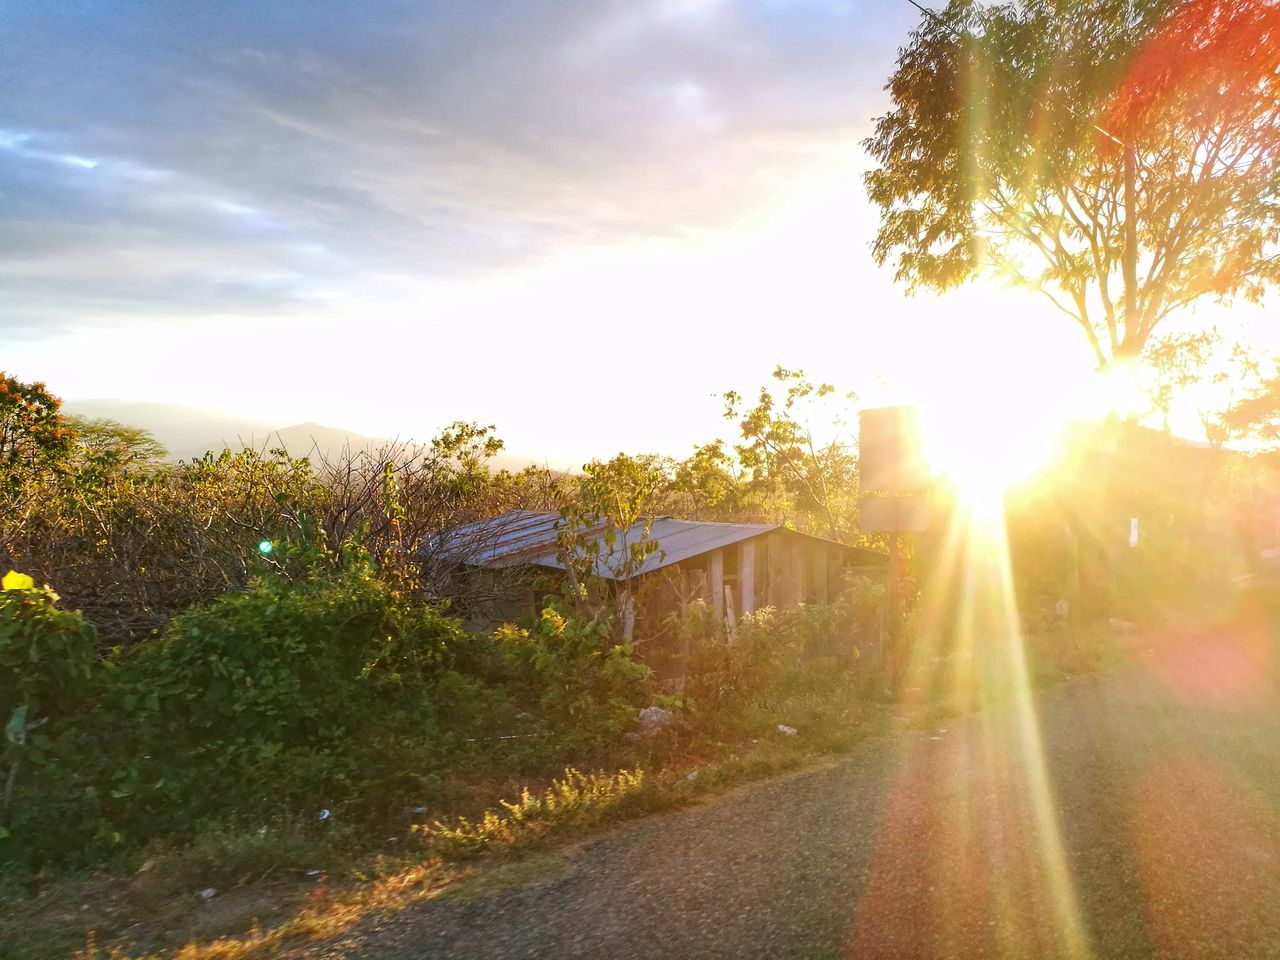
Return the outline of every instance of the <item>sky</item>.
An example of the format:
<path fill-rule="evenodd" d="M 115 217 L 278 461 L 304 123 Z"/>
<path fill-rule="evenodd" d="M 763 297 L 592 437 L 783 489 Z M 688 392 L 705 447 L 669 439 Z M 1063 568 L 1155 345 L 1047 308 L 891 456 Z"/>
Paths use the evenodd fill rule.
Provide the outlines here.
<path fill-rule="evenodd" d="M 1092 364 L 1079 333 L 1031 294 L 979 283 L 942 296 L 908 296 L 869 255 L 877 218 L 861 187 L 868 161 L 860 144 L 888 103 L 882 87 L 918 14 L 906 0 L 412 0 L 224 0 L 214 3 L 0 0 L 0 368 L 71 398 L 104 397 L 199 404 L 282 424 L 311 420 L 377 436 L 423 439 L 456 418 L 496 424 L 510 451 L 564 464 L 625 450 L 683 454 L 696 442 L 733 432 L 720 418 L 723 390 L 753 391 L 778 363 L 857 391 L 867 405 L 1020 388 L 1041 403 L 1070 390 Z M 1026 356 L 1053 356 L 1052 365 L 1024 363 Z"/>

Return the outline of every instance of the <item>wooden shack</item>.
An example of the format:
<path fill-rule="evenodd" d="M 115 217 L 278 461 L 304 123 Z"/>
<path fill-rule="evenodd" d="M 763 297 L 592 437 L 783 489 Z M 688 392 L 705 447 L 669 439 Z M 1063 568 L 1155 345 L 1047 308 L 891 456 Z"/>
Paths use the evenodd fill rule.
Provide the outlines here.
<path fill-rule="evenodd" d="M 604 545 L 605 528 L 585 533 L 602 540 L 595 573 L 614 582 L 661 579 L 671 585 L 669 604 L 697 596 L 731 619 L 765 606 L 783 607 L 802 602 L 823 602 L 835 597 L 850 570 L 882 577 L 888 559 L 880 553 L 805 534 L 776 524 L 747 524 L 684 520 L 660 516 L 650 521 L 646 535 L 642 523 L 627 531 L 616 531 L 613 550 Z M 521 567 L 563 569 L 556 544 L 563 522 L 557 513 L 516 511 L 453 529 L 436 545 L 466 565 L 493 570 L 509 570 Z M 645 535 L 659 547 L 635 569 L 622 574 L 623 544 L 638 542 Z"/>

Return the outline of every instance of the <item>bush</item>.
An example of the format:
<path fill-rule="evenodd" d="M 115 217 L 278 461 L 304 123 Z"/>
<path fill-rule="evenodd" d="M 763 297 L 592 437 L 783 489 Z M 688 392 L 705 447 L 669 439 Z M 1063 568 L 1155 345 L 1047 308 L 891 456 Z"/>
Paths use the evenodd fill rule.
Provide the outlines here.
<path fill-rule="evenodd" d="M 350 839 L 348 830 L 341 828 L 334 830 L 328 822 L 284 814 L 254 821 L 231 817 L 197 824 L 190 844 L 176 851 L 159 844 L 155 856 L 143 862 L 147 872 L 161 875 L 168 884 L 192 890 L 211 886 L 224 889 L 274 876 L 292 874 L 299 877 L 310 869 L 325 869 L 339 861 L 342 843 Z"/>
<path fill-rule="evenodd" d="M 583 620 L 566 615 L 554 604 L 547 607 L 529 630 L 508 624 L 494 634 L 505 652 L 511 683 L 524 707 L 540 719 L 544 732 L 554 734 L 558 744 L 570 749 L 593 749 L 632 723 L 636 710 L 650 699 L 651 670 L 635 660 L 633 645 L 613 643 L 607 623 L 597 620 Z"/>
<path fill-rule="evenodd" d="M 35 773 L 55 760 L 64 719 L 75 714 L 81 704 L 95 658 L 95 632 L 78 613 L 59 609 L 57 594 L 47 587 L 36 587 L 30 577 L 11 572 L 0 581 L 0 717 L 5 721 L 3 763 L 0 767 L 0 843 L 33 821 L 37 811 L 14 808 L 20 773 Z"/>
<path fill-rule="evenodd" d="M 729 634 L 714 611 L 701 601 L 690 604 L 666 623 L 689 649 L 686 691 L 704 708 L 740 701 L 806 672 L 808 665 L 821 660 L 845 668 L 863 659 L 863 651 L 875 640 L 883 587 L 861 579 L 851 578 L 833 602 L 801 604 L 782 609 L 767 607 L 742 616 Z"/>
<path fill-rule="evenodd" d="M 15 480 L 23 485 L 18 508 L 0 514 L 0 559 L 46 577 L 95 623 L 103 640 L 112 645 L 146 640 L 184 609 L 246 585 L 254 571 L 266 567 L 255 546 L 263 537 L 279 538 L 298 530 L 300 516 L 315 514 L 323 494 L 308 460 L 244 451 L 233 455 L 228 451 L 183 464 L 101 471 L 45 473 Z"/>
<path fill-rule="evenodd" d="M 245 793 L 244 783 L 257 784 L 264 800 L 326 807 L 370 784 L 431 771 L 495 708 L 493 690 L 459 672 L 485 660 L 484 639 L 468 636 L 457 622 L 434 607 L 408 603 L 376 575 L 368 561 L 356 555 L 338 573 L 301 580 L 259 579 L 242 593 L 228 595 L 177 617 L 158 642 L 144 646 L 126 662 L 132 688 L 126 706 L 145 705 L 151 716 L 156 750 L 167 753 L 180 778 L 199 778 L 204 788 L 191 787 L 189 801 L 198 813 L 209 797 L 209 778 Z"/>
<path fill-rule="evenodd" d="M 95 631 L 78 613 L 57 608 L 59 596 L 49 587 L 36 587 L 31 578 L 11 571 L 0 582 L 0 712 L 9 717 L 17 709 L 26 710 L 28 724 L 67 708 L 67 693 L 81 681 L 87 679 L 96 656 L 94 651 Z"/>
<path fill-rule="evenodd" d="M 256 822 L 316 823 L 320 810 L 327 810 L 323 836 L 338 822 L 349 841 L 405 826 L 405 807 L 433 806 L 451 790 L 449 772 L 545 766 L 571 753 L 600 748 L 627 725 L 649 696 L 648 671 L 596 621 L 579 621 L 549 607 L 529 630 L 507 627 L 494 636 L 470 635 L 439 606 L 414 602 L 381 576 L 363 552 L 349 548 L 298 579 L 270 575 L 175 617 L 159 637 L 115 654 L 92 674 L 94 632 L 78 615 L 55 609 L 53 593 L 28 586 L 0 595 L 0 668 L 7 711 L 26 724 L 47 703 L 67 704 L 56 742 L 45 740 L 52 727 L 6 748 L 9 765 L 29 759 L 36 744 L 49 748 L 19 785 L 20 815 L 3 822 L 23 842 L 0 852 L 34 869 L 51 862 L 103 863 L 163 838 L 168 846 L 208 845 L 210 824 L 235 822 L 237 834 L 250 839 Z M 513 729 L 533 730 L 535 737 L 509 742 L 503 737 Z"/>

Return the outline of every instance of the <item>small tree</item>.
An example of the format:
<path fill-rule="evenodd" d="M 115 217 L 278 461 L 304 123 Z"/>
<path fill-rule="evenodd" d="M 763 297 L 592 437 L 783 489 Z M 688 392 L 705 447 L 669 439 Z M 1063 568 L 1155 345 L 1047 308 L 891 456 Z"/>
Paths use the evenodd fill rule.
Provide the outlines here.
<path fill-rule="evenodd" d="M 768 386 L 761 387 L 754 404 L 749 407 L 737 391 L 725 392 L 725 418 L 738 421 L 741 440 L 734 448 L 744 481 L 757 501 L 772 504 L 772 512 L 798 512 L 810 518 L 815 532 L 839 539 L 856 534 L 857 460 L 853 439 L 839 411 L 821 408 L 836 396 L 833 384 L 811 382 L 802 371 L 777 366 L 772 376 L 784 390 L 780 396 Z M 829 426 L 829 434 L 820 438 L 812 427 L 815 421 Z M 842 399 L 845 403 L 857 399 L 851 392 Z"/>
<path fill-rule="evenodd" d="M 561 511 L 562 526 L 557 539 L 557 555 L 566 571 L 571 599 L 579 609 L 594 619 L 602 618 L 609 606 L 606 595 L 591 586 L 603 576 L 618 582 L 617 608 L 624 642 L 630 641 L 634 625 L 634 580 L 651 556 L 660 552 L 660 545 L 651 535 L 654 518 L 652 510 L 668 479 L 657 457 L 632 457 L 621 453 L 608 461 L 594 461 L 584 466 L 577 497 Z"/>
<path fill-rule="evenodd" d="M 73 450 L 80 467 L 98 472 L 109 472 L 154 467 L 168 456 L 166 449 L 147 430 L 104 418 L 92 419 L 72 415 L 65 418 L 65 424 L 75 435 Z"/>
<path fill-rule="evenodd" d="M 0 473 L 11 473 L 23 467 L 32 467 L 61 461 L 70 454 L 75 434 L 60 411 L 61 401 L 49 392 L 42 382 L 26 384 L 0 371 Z"/>
<path fill-rule="evenodd" d="M 1259 377 L 1256 387 L 1246 396 L 1233 403 L 1221 416 L 1221 426 L 1230 435 L 1254 439 L 1270 446 L 1280 443 L 1280 357 L 1272 360 L 1270 375 Z"/>

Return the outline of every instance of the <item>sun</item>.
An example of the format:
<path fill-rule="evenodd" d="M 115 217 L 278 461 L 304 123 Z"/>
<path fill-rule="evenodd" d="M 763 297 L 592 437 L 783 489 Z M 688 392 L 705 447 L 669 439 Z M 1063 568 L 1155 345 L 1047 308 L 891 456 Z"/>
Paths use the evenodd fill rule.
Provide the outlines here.
<path fill-rule="evenodd" d="M 922 446 L 936 478 L 968 500 L 999 498 L 1011 488 L 1031 482 L 1065 452 L 1069 426 L 1085 420 L 1097 420 L 1113 415 L 1127 418 L 1141 414 L 1146 399 L 1135 368 L 1114 363 L 1107 371 L 1058 371 L 1040 368 L 1035 376 L 1021 370 L 973 378 L 961 388 L 943 384 L 920 398 Z"/>
<path fill-rule="evenodd" d="M 942 383 L 919 398 L 923 449 L 936 478 L 968 500 L 998 498 L 1013 487 L 1031 483 L 1064 452 L 1069 425 L 1114 414 L 1129 416 L 1139 408 L 1138 389 L 1126 370 L 1103 374 L 1088 370 L 1056 370 L 1042 367 L 1035 370 L 1011 370 L 973 377 L 961 386 Z"/>
<path fill-rule="evenodd" d="M 970 497 L 1001 494 L 1011 487 L 1031 478 L 1051 461 L 1058 447 L 1067 418 L 1059 409 L 1013 391 L 984 396 L 972 394 L 960 401 L 922 404 L 921 425 L 925 454 L 938 479 Z"/>

